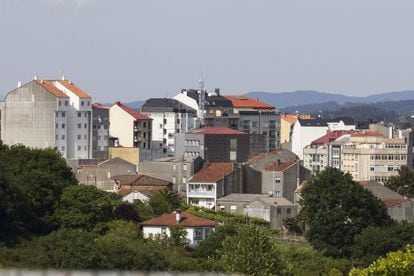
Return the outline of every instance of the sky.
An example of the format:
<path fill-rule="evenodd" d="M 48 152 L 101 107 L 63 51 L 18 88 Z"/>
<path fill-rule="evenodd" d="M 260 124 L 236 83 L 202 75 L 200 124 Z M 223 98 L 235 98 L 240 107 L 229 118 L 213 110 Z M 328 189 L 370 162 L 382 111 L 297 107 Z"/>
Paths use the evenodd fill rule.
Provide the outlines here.
<path fill-rule="evenodd" d="M 150 97 L 171 97 L 184 88 L 195 88 L 202 73 L 207 89 L 220 88 L 223 94 L 241 94 L 253 91 L 283 92 L 299 90 L 314 90 L 356 96 L 362 96 L 384 92 L 414 89 L 414 0 L 344 0 L 340 1 L 324 0 L 154 0 L 0 0 L 0 94 L 4 95 L 16 87 L 18 81 L 29 82 L 36 75 L 41 79 L 58 79 L 63 74 L 91 95 L 96 101 L 103 102 L 143 100 Z"/>

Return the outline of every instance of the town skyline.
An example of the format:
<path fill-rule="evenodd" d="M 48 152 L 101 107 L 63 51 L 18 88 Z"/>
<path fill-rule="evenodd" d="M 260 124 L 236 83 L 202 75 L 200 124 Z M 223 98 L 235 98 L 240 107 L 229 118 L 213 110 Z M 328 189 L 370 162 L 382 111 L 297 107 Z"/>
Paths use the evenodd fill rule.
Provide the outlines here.
<path fill-rule="evenodd" d="M 414 88 L 414 83 L 410 69 L 413 59 L 412 51 L 414 41 L 408 34 L 414 21 L 410 14 L 414 4 L 408 1 L 401 1 L 398 6 L 386 1 L 374 1 L 335 3 L 320 0 L 308 2 L 263 1 L 256 3 L 245 1 L 234 1 L 199 3 L 188 1 L 122 1 L 117 3 L 95 0 L 50 0 L 20 1 L 0 0 L 0 28 L 4 41 L 0 55 L 3 65 L 0 71 L 0 94 L 4 96 L 9 91 L 15 88 L 18 81 L 29 82 L 36 75 L 43 79 L 59 79 L 63 73 L 93 95 L 101 102 L 113 102 L 118 99 L 126 102 L 154 97 L 170 97 L 183 88 L 196 88 L 202 71 L 208 88 L 212 90 L 217 87 L 227 94 L 242 94 L 254 91 L 281 92 L 301 90 L 311 90 L 355 96 L 364 96 L 383 92 L 409 90 Z"/>

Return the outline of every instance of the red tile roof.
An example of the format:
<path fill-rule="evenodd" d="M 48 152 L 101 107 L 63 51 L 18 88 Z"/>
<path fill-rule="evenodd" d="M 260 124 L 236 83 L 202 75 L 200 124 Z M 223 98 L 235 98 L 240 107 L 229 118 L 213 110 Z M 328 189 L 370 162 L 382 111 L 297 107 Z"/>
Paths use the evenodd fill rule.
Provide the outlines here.
<path fill-rule="evenodd" d="M 229 174 L 233 171 L 233 164 L 231 163 L 223 163 L 216 162 L 212 163 L 208 163 L 201 168 L 201 170 L 196 173 L 191 179 L 189 182 L 206 182 L 215 183 L 222 179 L 224 175 L 225 176 Z"/>
<path fill-rule="evenodd" d="M 389 199 L 384 199 L 382 200 L 386 207 L 391 207 L 401 204 L 401 203 L 406 201 L 408 199 L 401 198 L 403 199 L 391 198 Z"/>
<path fill-rule="evenodd" d="M 73 93 L 80 98 L 91 98 L 91 96 L 82 90 L 70 81 L 66 80 L 59 80 L 58 82 Z"/>
<path fill-rule="evenodd" d="M 288 161 L 280 163 L 280 164 L 274 162 L 270 163 L 269 164 L 265 166 L 265 170 L 268 171 L 283 171 L 290 167 L 297 162 L 295 161 L 297 160 L 288 160 Z"/>
<path fill-rule="evenodd" d="M 381 137 L 382 135 L 377 131 L 359 131 L 361 132 L 356 132 L 351 135 L 353 137 Z"/>
<path fill-rule="evenodd" d="M 128 113 L 137 120 L 152 120 L 152 118 L 151 118 L 146 115 L 134 110 L 123 104 L 119 101 L 118 101 L 113 105 L 117 105 L 121 108 Z"/>
<path fill-rule="evenodd" d="M 202 128 L 190 130 L 188 133 L 197 134 L 202 134 L 206 135 L 213 134 L 234 135 L 246 134 L 246 133 L 236 130 L 230 128 L 222 127 L 202 127 Z"/>
<path fill-rule="evenodd" d="M 109 107 L 107 106 L 105 106 L 99 103 L 93 103 L 92 106 L 93 108 L 100 109 L 109 109 Z"/>
<path fill-rule="evenodd" d="M 265 109 L 275 109 L 275 107 L 260 101 L 257 99 L 250 98 L 245 96 L 222 96 L 231 101 L 234 107 L 243 108 Z"/>
<path fill-rule="evenodd" d="M 63 98 L 68 98 L 68 96 L 56 87 L 49 81 L 43 80 L 35 80 L 35 82 L 41 86 L 49 92 L 56 96 L 56 97 Z"/>
<path fill-rule="evenodd" d="M 282 119 L 288 122 L 293 125 L 299 119 L 311 119 L 311 116 L 308 114 L 283 114 L 282 116 L 281 114 L 281 119 Z"/>
<path fill-rule="evenodd" d="M 176 213 L 165 214 L 155 218 L 145 221 L 140 224 L 143 226 L 174 226 L 178 225 L 184 227 L 215 227 L 216 222 L 198 217 L 185 212 L 180 213 L 181 218 L 178 224 L 176 221 Z"/>
<path fill-rule="evenodd" d="M 347 130 L 337 130 L 335 131 L 327 132 L 325 135 L 311 142 L 313 143 L 310 144 L 315 145 L 321 145 L 329 143 L 346 134 L 350 134 L 354 132 L 355 131 Z"/>

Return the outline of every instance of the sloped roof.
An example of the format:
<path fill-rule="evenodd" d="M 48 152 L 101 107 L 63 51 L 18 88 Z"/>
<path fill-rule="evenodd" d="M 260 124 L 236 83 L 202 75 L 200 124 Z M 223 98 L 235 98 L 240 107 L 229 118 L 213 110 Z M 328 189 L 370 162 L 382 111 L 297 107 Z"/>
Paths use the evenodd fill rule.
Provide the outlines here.
<path fill-rule="evenodd" d="M 110 178 L 113 180 L 119 181 L 119 183 L 121 186 L 167 186 L 171 185 L 171 183 L 167 181 L 141 174 L 136 174 L 132 175 L 117 175 Z"/>
<path fill-rule="evenodd" d="M 92 107 L 98 109 L 109 109 L 109 107 L 107 106 L 105 106 L 99 103 L 92 103 Z"/>
<path fill-rule="evenodd" d="M 362 131 L 356 132 L 351 135 L 351 137 L 380 137 L 384 136 L 377 131 L 364 131 L 366 130 Z"/>
<path fill-rule="evenodd" d="M 189 182 L 206 182 L 215 183 L 222 179 L 225 176 L 229 174 L 233 171 L 233 164 L 231 163 L 225 163 L 216 162 L 212 163 L 208 163 L 201 168 L 191 179 Z"/>
<path fill-rule="evenodd" d="M 246 133 L 236 130 L 230 128 L 222 127 L 204 127 L 200 128 L 191 130 L 188 132 L 186 133 L 198 134 L 202 134 L 207 135 L 212 134 L 231 135 L 242 135 L 246 134 Z"/>
<path fill-rule="evenodd" d="M 153 120 L 150 117 L 135 110 L 134 110 L 123 104 L 119 101 L 118 101 L 113 104 L 118 106 L 137 120 Z"/>
<path fill-rule="evenodd" d="M 217 202 L 225 201 L 240 202 L 249 202 L 256 199 L 260 197 L 269 197 L 269 195 L 261 194 L 253 194 L 237 193 L 233 193 L 218 199 L 217 198 Z"/>
<path fill-rule="evenodd" d="M 381 184 L 375 181 L 359 181 L 358 183 L 368 190 L 376 197 L 382 201 L 387 207 L 392 207 L 397 205 L 407 200 L 403 196 L 396 192 L 395 192 Z"/>
<path fill-rule="evenodd" d="M 283 171 L 290 167 L 296 163 L 296 160 L 292 159 L 294 160 L 290 160 L 283 162 L 279 163 L 279 164 L 275 162 L 269 163 L 269 164 L 265 166 L 265 171 Z"/>
<path fill-rule="evenodd" d="M 396 206 L 408 200 L 409 199 L 386 199 L 382 200 L 386 207 L 391 207 Z"/>
<path fill-rule="evenodd" d="M 334 130 L 336 131 L 327 132 L 326 134 L 319 138 L 311 142 L 312 145 L 321 145 L 329 143 L 346 134 L 350 134 L 354 132 L 355 131 L 345 130 Z"/>
<path fill-rule="evenodd" d="M 70 81 L 68 80 L 59 80 L 58 82 L 73 93 L 80 98 L 85 98 L 89 99 L 92 97 L 84 91 L 82 90 L 77 86 Z"/>
<path fill-rule="evenodd" d="M 68 98 L 68 96 L 56 87 L 49 81 L 45 80 L 35 80 L 35 82 L 41 86 L 49 92 L 53 94 L 55 96 L 61 98 Z"/>
<path fill-rule="evenodd" d="M 180 215 L 181 218 L 179 222 L 176 221 L 176 213 L 165 214 L 155 218 L 139 223 L 143 226 L 176 226 L 178 225 L 184 227 L 215 227 L 216 222 L 198 217 L 190 214 L 186 212 L 181 212 Z"/>
<path fill-rule="evenodd" d="M 274 109 L 276 108 L 266 103 L 262 102 L 257 99 L 255 99 L 245 96 L 222 96 L 231 101 L 234 107 L 243 108 L 265 109 Z"/>

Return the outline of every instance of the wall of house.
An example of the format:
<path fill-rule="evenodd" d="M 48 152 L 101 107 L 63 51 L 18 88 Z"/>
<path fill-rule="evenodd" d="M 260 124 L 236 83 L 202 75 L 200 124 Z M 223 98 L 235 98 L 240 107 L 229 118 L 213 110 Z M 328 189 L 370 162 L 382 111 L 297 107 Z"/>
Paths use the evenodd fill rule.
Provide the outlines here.
<path fill-rule="evenodd" d="M 109 148 L 109 109 L 97 108 L 93 108 L 92 113 L 92 158 L 101 159 L 107 159 L 109 152 L 108 146 Z"/>
<path fill-rule="evenodd" d="M 391 218 L 397 221 L 403 221 L 405 220 L 409 222 L 413 222 L 414 220 L 414 202 L 410 200 L 406 200 L 399 204 L 391 207 L 387 207 L 387 211 Z"/>
<path fill-rule="evenodd" d="M 133 164 L 138 168 L 140 162 L 139 155 L 140 150 L 139 148 L 129 147 L 110 147 L 109 150 L 109 159 L 120 158 L 129 162 Z"/>
<path fill-rule="evenodd" d="M 123 147 L 133 147 L 133 138 L 134 122 L 134 118 L 120 107 L 115 104 L 110 107 L 109 115 L 110 121 L 109 133 L 111 136 L 119 138 L 119 145 Z"/>
<path fill-rule="evenodd" d="M 271 206 L 270 211 L 270 227 L 273 229 L 283 229 L 283 220 L 286 218 L 292 218 L 296 216 L 297 212 L 297 207 L 295 206 Z M 289 215 L 289 211 L 290 209 L 290 213 Z"/>
<path fill-rule="evenodd" d="M 245 210 L 245 214 L 251 217 L 254 217 L 263 219 L 267 221 L 270 221 L 270 208 L 267 206 L 258 201 L 253 201 L 253 202 L 247 205 L 246 206 Z"/>
<path fill-rule="evenodd" d="M 56 134 L 60 140 L 63 134 L 65 136 L 65 142 L 67 137 L 66 125 L 65 118 L 56 119 L 56 111 L 66 111 L 65 106 L 58 106 L 58 98 L 46 90 L 34 81 L 32 81 L 12 91 L 6 96 L 4 107 L 2 111 L 2 137 L 2 141 L 6 144 L 11 145 L 20 143 L 29 147 L 40 148 L 56 147 Z M 67 148 L 63 149 L 64 144 L 60 144 L 59 150 L 66 158 Z M 59 124 L 57 129 L 55 124 L 58 119 Z M 61 123 L 65 123 L 65 128 L 61 128 Z"/>

